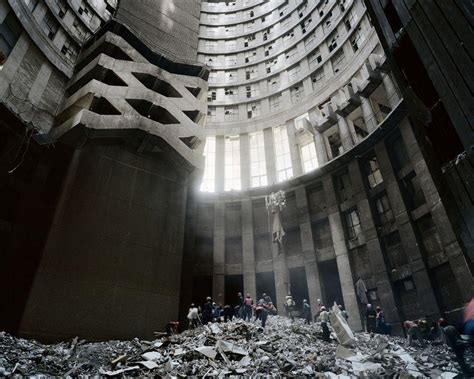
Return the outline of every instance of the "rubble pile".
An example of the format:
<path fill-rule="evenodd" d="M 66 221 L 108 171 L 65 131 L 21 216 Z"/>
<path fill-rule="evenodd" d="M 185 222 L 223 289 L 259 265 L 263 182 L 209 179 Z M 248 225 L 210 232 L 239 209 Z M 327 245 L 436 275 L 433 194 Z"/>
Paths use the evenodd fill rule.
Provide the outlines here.
<path fill-rule="evenodd" d="M 92 343 L 76 339 L 53 345 L 45 345 L 32 340 L 18 339 L 0 331 L 0 376 L 29 375 L 73 376 L 82 375 L 114 376 L 123 374 L 129 376 L 154 375 L 185 376 L 252 375 L 256 374 L 294 376 L 308 375 L 331 378 L 338 375 L 351 376 L 369 375 L 376 376 L 404 373 L 408 376 L 422 376 L 451 378 L 460 372 L 447 346 L 431 344 L 423 348 L 408 347 L 404 339 L 355 332 L 355 342 L 350 346 L 342 346 L 335 339 L 330 343 L 324 343 L 321 338 L 321 329 L 319 324 L 304 325 L 302 320 L 291 321 L 284 317 L 274 316 L 269 318 L 265 331 L 260 326 L 260 322 L 252 323 L 236 320 L 227 323 L 211 324 L 168 337 L 163 337 L 154 341 L 133 340 Z"/>

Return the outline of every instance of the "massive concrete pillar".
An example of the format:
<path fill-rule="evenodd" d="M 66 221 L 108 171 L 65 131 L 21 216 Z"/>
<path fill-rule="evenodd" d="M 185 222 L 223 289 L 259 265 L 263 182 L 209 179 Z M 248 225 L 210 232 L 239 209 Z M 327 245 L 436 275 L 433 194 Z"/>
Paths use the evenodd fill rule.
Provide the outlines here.
<path fill-rule="evenodd" d="M 328 156 L 326 151 L 326 147 L 324 142 L 323 137 L 318 131 L 315 131 L 314 137 L 315 145 L 318 161 L 318 162 L 320 166 L 328 162 Z"/>
<path fill-rule="evenodd" d="M 250 156 L 249 135 L 247 134 L 240 134 L 240 152 L 241 184 L 241 189 L 244 190 L 251 188 L 250 179 Z"/>
<path fill-rule="evenodd" d="M 403 250 L 406 252 L 413 279 L 417 290 L 418 300 L 423 315 L 432 316 L 439 314 L 439 309 L 421 252 L 416 237 L 415 232 L 401 194 L 394 170 L 392 165 L 384 142 L 380 142 L 375 145 L 375 152 L 377 160 L 385 185 L 386 193 L 392 209 L 401 239 Z"/>
<path fill-rule="evenodd" d="M 323 181 L 323 187 L 327 201 L 327 207 L 328 217 L 334 249 L 336 257 L 336 261 L 339 274 L 343 298 L 346 310 L 350 316 L 348 322 L 352 329 L 357 331 L 362 330 L 362 324 L 359 311 L 349 257 L 344 235 L 343 226 L 339 209 L 331 176 L 328 175 Z"/>
<path fill-rule="evenodd" d="M 400 96 L 399 95 L 396 87 L 389 73 L 385 73 L 383 74 L 382 75 L 383 84 L 389 103 L 391 108 L 394 109 L 400 100 Z"/>
<path fill-rule="evenodd" d="M 407 118 L 401 122 L 400 128 L 403 140 L 406 146 L 409 157 L 417 176 L 422 184 L 421 187 L 428 207 L 434 220 L 436 225 L 443 226 L 436 228 L 453 273 L 464 300 L 469 301 L 474 290 L 474 280 L 467 262 L 447 214 L 444 204 L 441 202 L 439 193 L 417 142 L 411 126 Z"/>
<path fill-rule="evenodd" d="M 225 174 L 225 136 L 216 136 L 216 146 L 215 169 L 215 190 L 217 193 L 224 192 Z"/>
<path fill-rule="evenodd" d="M 291 158 L 292 164 L 293 176 L 295 177 L 299 176 L 303 174 L 302 167 L 301 158 L 299 149 L 299 145 L 297 143 L 295 132 L 296 132 L 294 123 L 294 119 L 286 122 L 290 151 Z"/>
<path fill-rule="evenodd" d="M 307 199 L 305 186 L 298 186 L 295 191 L 296 201 L 299 217 L 299 221 L 301 240 L 301 245 L 303 251 L 309 299 L 308 299 L 311 305 L 312 314 L 315 315 L 317 311 L 316 307 L 317 303 L 317 299 L 322 299 L 321 290 L 321 286 L 315 250 Z"/>
<path fill-rule="evenodd" d="M 225 203 L 218 201 L 215 203 L 214 214 L 214 230 L 213 253 L 213 288 L 212 299 L 218 304 L 224 304 L 225 274 Z"/>
<path fill-rule="evenodd" d="M 249 293 L 253 296 L 257 296 L 256 291 L 256 281 L 255 262 L 254 243 L 253 220 L 252 201 L 250 198 L 246 198 L 241 201 L 242 209 L 242 238 L 243 260 L 243 280 L 244 286 L 243 293 Z"/>
<path fill-rule="evenodd" d="M 347 120 L 342 116 L 338 116 L 338 128 L 340 137 L 344 152 L 350 150 L 353 146 L 353 142 Z"/>
<path fill-rule="evenodd" d="M 371 270 L 371 275 L 377 287 L 377 295 L 380 299 L 381 305 L 385 312 L 387 322 L 393 325 L 397 334 L 401 332 L 400 320 L 396 303 L 387 269 L 377 231 L 365 189 L 364 180 L 362 176 L 359 164 L 357 160 L 353 160 L 349 165 L 349 172 L 351 179 L 353 194 L 357 207 L 361 224 L 364 234 Z"/>
<path fill-rule="evenodd" d="M 370 102 L 370 99 L 362 96 L 360 96 L 362 112 L 365 124 L 369 133 L 376 129 L 377 125 L 377 120 L 372 106 Z"/>
<path fill-rule="evenodd" d="M 273 133 L 272 128 L 267 128 L 263 130 L 264 134 L 265 158 L 266 162 L 267 180 L 269 186 L 277 182 L 276 177 L 276 169 L 273 138 Z"/>

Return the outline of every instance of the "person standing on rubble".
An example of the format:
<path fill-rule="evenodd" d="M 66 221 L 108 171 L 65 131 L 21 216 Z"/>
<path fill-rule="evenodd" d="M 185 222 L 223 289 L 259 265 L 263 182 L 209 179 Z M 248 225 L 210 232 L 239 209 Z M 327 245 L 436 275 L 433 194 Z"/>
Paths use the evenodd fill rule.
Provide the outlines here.
<path fill-rule="evenodd" d="M 346 321 L 348 321 L 349 316 L 348 315 L 346 311 L 343 307 L 342 305 L 338 305 L 339 310 L 341 311 L 341 315 L 343 316 Z"/>
<path fill-rule="evenodd" d="M 328 327 L 329 319 L 329 314 L 327 311 L 325 306 L 322 306 L 321 309 L 319 316 L 323 334 L 323 341 L 328 342 L 330 342 L 330 332 Z"/>
<path fill-rule="evenodd" d="M 294 321 L 294 317 L 293 312 L 295 304 L 295 302 L 292 297 L 291 294 L 288 294 L 285 299 L 285 309 L 286 307 L 287 316 L 290 317 L 292 321 Z"/>
<path fill-rule="evenodd" d="M 402 324 L 405 329 L 407 333 L 407 338 L 409 346 L 413 346 L 414 338 L 416 338 L 422 347 L 423 345 L 424 347 L 424 342 L 418 325 L 416 321 L 407 320 Z"/>
<path fill-rule="evenodd" d="M 472 297 L 469 303 L 465 305 L 464 316 L 464 334 L 470 336 L 472 339 L 474 336 L 474 297 Z"/>
<path fill-rule="evenodd" d="M 263 292 L 262 297 L 265 303 L 265 304 L 269 305 L 267 304 L 272 303 L 272 300 L 270 296 L 265 293 L 264 294 Z"/>
<path fill-rule="evenodd" d="M 243 319 L 251 322 L 253 304 L 254 304 L 253 300 L 250 295 L 251 294 L 247 294 L 245 299 L 244 302 L 244 315 Z"/>
<path fill-rule="evenodd" d="M 206 301 L 203 307 L 203 313 L 202 311 L 203 319 L 203 324 L 205 325 L 209 323 L 212 319 L 213 313 L 213 307 L 212 298 L 207 296 Z"/>
<path fill-rule="evenodd" d="M 234 311 L 233 307 L 229 305 L 225 305 L 223 310 L 224 322 L 227 322 L 228 320 L 232 321 L 234 315 Z"/>
<path fill-rule="evenodd" d="M 244 298 L 241 292 L 238 292 L 238 306 L 237 317 L 242 318 L 244 318 Z"/>
<path fill-rule="evenodd" d="M 188 327 L 189 329 L 193 329 L 197 328 L 198 324 L 199 315 L 199 311 L 193 302 L 190 308 L 187 317 L 189 321 L 189 325 Z"/>
<path fill-rule="evenodd" d="M 367 304 L 367 308 L 365 316 L 366 320 L 366 329 L 367 333 L 372 333 L 375 331 L 376 321 L 376 312 L 373 308 L 371 304 Z"/>
<path fill-rule="evenodd" d="M 265 304 L 266 305 L 264 300 L 263 298 L 258 301 L 256 306 L 255 309 L 255 321 L 259 319 L 261 319 L 262 312 L 264 308 Z"/>
<path fill-rule="evenodd" d="M 471 369 L 466 363 L 464 356 L 465 350 L 469 343 L 468 341 L 463 341 L 457 329 L 453 326 L 448 324 L 447 320 L 443 318 L 438 320 L 438 325 L 440 329 L 442 342 L 449 346 L 452 349 L 456 356 L 456 359 L 464 373 L 468 373 Z"/>
<path fill-rule="evenodd" d="M 306 298 L 303 301 L 303 308 L 302 315 L 305 320 L 305 324 L 310 324 L 311 322 L 311 308 Z"/>

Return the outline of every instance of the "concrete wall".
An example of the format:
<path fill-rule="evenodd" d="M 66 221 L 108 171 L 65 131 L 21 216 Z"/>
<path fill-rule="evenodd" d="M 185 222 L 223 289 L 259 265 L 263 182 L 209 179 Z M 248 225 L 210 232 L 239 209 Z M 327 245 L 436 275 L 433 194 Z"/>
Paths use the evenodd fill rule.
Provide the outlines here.
<path fill-rule="evenodd" d="M 42 259 L 27 303 L 19 334 L 49 340 L 70 338 L 77 335 L 94 339 L 152 337 L 154 331 L 163 329 L 166 322 L 177 317 L 180 292 L 181 269 L 187 189 L 185 176 L 166 159 L 143 156 L 128 150 L 126 146 L 89 144 L 74 154 Z"/>
<path fill-rule="evenodd" d="M 128 26 L 145 43 L 153 50 L 164 55 L 173 60 L 181 60 L 193 62 L 197 61 L 197 53 L 199 28 L 200 0 L 159 0 L 155 1 L 139 0 L 122 0 L 117 11 L 116 18 Z"/>

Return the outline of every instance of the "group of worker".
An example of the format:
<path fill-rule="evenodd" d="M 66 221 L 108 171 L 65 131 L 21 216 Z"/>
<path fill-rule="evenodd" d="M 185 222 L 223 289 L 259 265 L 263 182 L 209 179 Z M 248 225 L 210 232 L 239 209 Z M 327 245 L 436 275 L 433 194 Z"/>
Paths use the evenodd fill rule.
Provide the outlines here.
<path fill-rule="evenodd" d="M 365 316 L 366 326 L 366 332 L 370 333 L 385 334 L 390 335 L 392 329 L 391 325 L 385 322 L 385 316 L 384 312 L 380 306 L 376 306 L 375 310 L 371 304 L 367 304 Z"/>

